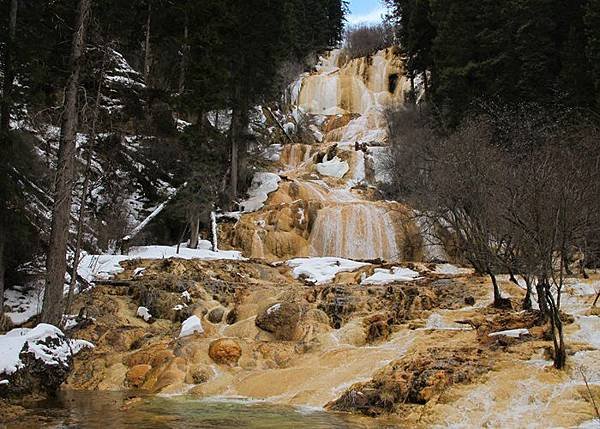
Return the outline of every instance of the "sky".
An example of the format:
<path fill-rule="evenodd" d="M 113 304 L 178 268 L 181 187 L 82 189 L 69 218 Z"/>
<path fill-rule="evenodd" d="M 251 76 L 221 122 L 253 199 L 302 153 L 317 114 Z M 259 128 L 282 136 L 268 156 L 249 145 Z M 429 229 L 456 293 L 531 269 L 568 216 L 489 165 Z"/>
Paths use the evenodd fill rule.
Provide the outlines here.
<path fill-rule="evenodd" d="M 364 24 L 373 24 L 381 21 L 381 15 L 385 13 L 386 9 L 380 0 L 349 0 L 350 14 L 347 18 L 349 25 Z"/>

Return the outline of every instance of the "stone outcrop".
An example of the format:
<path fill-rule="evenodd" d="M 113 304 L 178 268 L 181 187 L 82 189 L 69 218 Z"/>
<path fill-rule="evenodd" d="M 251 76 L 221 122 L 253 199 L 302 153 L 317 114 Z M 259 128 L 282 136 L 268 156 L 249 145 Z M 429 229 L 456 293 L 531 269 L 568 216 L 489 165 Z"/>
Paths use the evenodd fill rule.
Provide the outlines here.
<path fill-rule="evenodd" d="M 209 347 L 208 354 L 213 361 L 219 364 L 234 366 L 237 364 L 242 354 L 242 349 L 236 340 L 231 338 L 222 338 L 211 342 Z"/>
<path fill-rule="evenodd" d="M 482 349 L 474 347 L 463 347 L 454 349 L 438 348 L 431 348 L 425 352 L 403 358 L 391 363 L 378 372 L 370 381 L 356 384 L 349 388 L 340 398 L 327 404 L 325 408 L 336 411 L 355 412 L 371 416 L 394 412 L 397 408 L 405 404 L 425 404 L 441 393 L 452 384 L 461 383 L 468 383 L 489 370 L 489 363 L 485 360 Z"/>
<path fill-rule="evenodd" d="M 282 302 L 270 305 L 257 315 L 255 322 L 257 327 L 274 335 L 277 340 L 291 340 L 296 337 L 298 324 L 301 316 L 301 309 L 299 305 L 295 303 Z"/>

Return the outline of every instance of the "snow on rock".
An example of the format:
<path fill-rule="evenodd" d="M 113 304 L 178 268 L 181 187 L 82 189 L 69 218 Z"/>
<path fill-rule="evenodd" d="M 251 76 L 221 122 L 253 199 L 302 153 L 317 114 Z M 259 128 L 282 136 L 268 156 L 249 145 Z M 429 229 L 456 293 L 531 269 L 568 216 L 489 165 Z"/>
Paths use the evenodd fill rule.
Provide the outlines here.
<path fill-rule="evenodd" d="M 178 338 L 189 336 L 195 333 L 201 334 L 204 332 L 201 321 L 197 316 L 193 315 L 187 319 L 182 323 L 181 331 Z"/>
<path fill-rule="evenodd" d="M 363 280 L 360 284 L 369 285 L 384 285 L 390 283 L 411 281 L 420 278 L 420 273 L 407 268 L 397 267 L 393 267 L 390 269 L 376 268 L 373 275 Z"/>
<path fill-rule="evenodd" d="M 311 132 L 312 132 L 314 137 L 317 142 L 322 143 L 324 138 L 324 136 L 323 134 L 316 125 L 312 124 L 308 126 Z"/>
<path fill-rule="evenodd" d="M 34 329 L 22 328 L 13 329 L 4 335 L 0 335 L 0 377 L 5 385 L 11 385 L 11 389 L 15 389 L 19 391 L 28 391 L 33 383 L 32 378 L 39 378 L 45 380 L 49 376 L 40 373 L 40 368 L 46 368 L 48 372 L 52 371 L 56 373 L 51 379 L 57 382 L 55 386 L 44 386 L 54 388 L 64 381 L 70 369 L 73 355 L 85 348 L 94 348 L 92 344 L 83 340 L 69 340 L 58 327 L 47 324 L 39 324 Z M 24 375 L 14 379 L 10 376 L 23 369 Z"/>
<path fill-rule="evenodd" d="M 152 318 L 153 317 L 150 312 L 146 307 L 141 306 L 137 308 L 136 316 L 143 319 L 144 321 L 149 322 Z"/>
<path fill-rule="evenodd" d="M 277 174 L 266 172 L 259 172 L 254 175 L 250 189 L 248 191 L 249 198 L 240 204 L 240 208 L 242 212 L 248 213 L 256 211 L 263 207 L 268 198 L 268 194 L 277 190 L 281 179 Z"/>
<path fill-rule="evenodd" d="M 525 328 L 519 328 L 521 329 L 517 329 L 507 330 L 495 332 L 488 334 L 489 337 L 502 336 L 507 336 L 509 337 L 518 338 L 522 335 L 529 335 L 529 330 Z"/>
<path fill-rule="evenodd" d="M 41 313 L 43 297 L 43 286 L 39 287 L 31 287 L 15 286 L 12 288 L 4 291 L 4 304 L 8 309 L 5 314 L 9 317 L 14 325 L 21 325 Z"/>
<path fill-rule="evenodd" d="M 322 163 L 316 164 L 316 168 L 319 174 L 326 176 L 337 178 L 342 178 L 350 169 L 348 164 L 346 161 L 342 161 L 339 157 L 335 156 L 332 160 L 327 160 L 325 159 Z"/>
<path fill-rule="evenodd" d="M 207 248 L 210 244 L 210 242 L 203 240 L 196 250 L 186 247 L 186 245 L 181 245 L 177 254 L 177 246 L 148 246 L 132 247 L 127 255 L 85 255 L 82 259 L 79 265 L 78 270 L 79 275 L 90 282 L 100 279 L 107 279 L 123 271 L 120 263 L 125 261 L 137 259 L 161 259 L 176 258 L 190 260 L 196 259 L 205 260 L 240 260 L 244 259 L 239 251 L 219 251 L 215 252 Z"/>
<path fill-rule="evenodd" d="M 445 321 L 442 315 L 438 313 L 432 313 L 427 320 L 426 324 L 424 328 L 426 330 L 456 330 L 460 331 L 467 330 L 473 330 L 469 327 L 462 326 L 456 323 L 449 323 Z"/>
<path fill-rule="evenodd" d="M 267 309 L 266 312 L 268 314 L 272 314 L 273 312 L 277 312 L 280 308 L 281 307 L 281 303 L 276 303 Z"/>
<path fill-rule="evenodd" d="M 370 264 L 334 257 L 314 257 L 312 258 L 298 258 L 287 261 L 287 265 L 293 268 L 293 278 L 298 278 L 303 277 L 310 282 L 317 284 L 322 284 L 333 280 L 338 273 L 343 272 L 351 272 Z"/>
<path fill-rule="evenodd" d="M 296 128 L 295 124 L 291 122 L 288 122 L 284 124 L 283 127 L 284 130 L 287 135 L 292 135 L 295 133 L 296 129 Z"/>
<path fill-rule="evenodd" d="M 437 264 L 434 272 L 437 274 L 454 275 L 459 275 L 470 274 L 473 270 L 468 268 L 464 268 L 458 267 L 452 264 Z"/>
<path fill-rule="evenodd" d="M 283 145 L 279 144 L 271 144 L 262 152 L 261 156 L 266 159 L 272 162 L 276 162 L 280 160 L 282 151 Z"/>

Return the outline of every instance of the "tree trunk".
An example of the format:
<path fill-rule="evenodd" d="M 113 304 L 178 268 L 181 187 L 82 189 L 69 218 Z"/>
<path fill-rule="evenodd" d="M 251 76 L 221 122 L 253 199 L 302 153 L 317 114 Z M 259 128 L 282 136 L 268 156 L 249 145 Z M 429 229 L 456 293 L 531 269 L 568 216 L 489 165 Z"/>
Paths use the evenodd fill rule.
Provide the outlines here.
<path fill-rule="evenodd" d="M 230 166 L 230 187 L 229 191 L 231 200 L 233 201 L 237 198 L 238 190 L 239 160 L 239 144 L 241 125 L 242 121 L 241 108 L 238 106 L 233 108 L 230 129 L 230 145 L 231 149 Z"/>
<path fill-rule="evenodd" d="M 210 221 L 211 227 L 211 233 L 212 251 L 217 252 L 218 250 L 218 240 L 217 219 L 216 214 L 213 206 L 213 211 L 211 211 L 210 217 L 211 217 Z"/>
<path fill-rule="evenodd" d="M 189 37 L 189 27 L 188 29 L 189 21 L 187 10 L 184 16 L 184 41 L 182 47 L 180 67 L 180 70 L 178 90 L 179 94 L 183 94 L 185 87 L 185 81 L 187 64 L 189 47 L 188 41 Z M 202 122 L 202 117 L 200 117 L 200 122 Z"/>
<path fill-rule="evenodd" d="M 526 283 L 526 288 L 527 288 L 525 297 L 523 301 L 522 306 L 523 310 L 531 310 L 532 308 L 531 296 L 532 290 L 531 282 L 529 278 L 528 277 L 524 277 L 524 279 Z"/>
<path fill-rule="evenodd" d="M 151 67 L 151 45 L 150 41 L 151 35 L 151 22 L 152 6 L 150 1 L 148 1 L 147 13 L 147 17 L 145 29 L 144 57 L 144 80 L 147 85 L 149 84 L 150 71 Z"/>
<path fill-rule="evenodd" d="M 538 280 L 537 284 L 536 285 L 536 290 L 538 298 L 538 305 L 540 310 L 544 316 L 545 317 L 549 316 L 548 315 L 548 307 L 546 301 L 545 289 L 543 285 L 543 281 Z"/>
<path fill-rule="evenodd" d="M 85 215 L 86 202 L 89 190 L 89 186 L 91 170 L 92 151 L 96 138 L 96 129 L 100 105 L 100 101 L 102 96 L 102 83 L 104 77 L 106 54 L 104 55 L 97 88 L 97 92 L 94 105 L 91 128 L 86 151 L 86 164 L 78 214 L 76 243 L 68 295 L 66 306 L 66 313 L 70 314 L 71 305 L 77 282 L 79 264 L 82 244 Z"/>
<path fill-rule="evenodd" d="M 15 48 L 16 31 L 18 7 L 18 0 L 11 0 L 9 15 L 9 19 L 8 38 L 5 51 L 3 92 L 2 101 L 0 107 L 0 134 L 5 135 L 8 133 L 10 126 L 10 116 L 11 106 L 13 102 L 11 98 L 14 80 L 14 64 L 13 64 Z"/>
<path fill-rule="evenodd" d="M 488 271 L 488 274 L 492 282 L 493 288 L 493 293 L 494 297 L 493 306 L 498 308 L 502 306 L 502 302 L 503 300 L 496 277 L 491 271 Z"/>
<path fill-rule="evenodd" d="M 197 210 L 194 210 L 190 217 L 190 231 L 191 231 L 190 235 L 189 248 L 195 249 L 198 247 L 199 229 L 200 217 Z"/>
<path fill-rule="evenodd" d="M 245 192 L 247 183 L 245 182 L 248 175 L 248 159 L 247 155 L 249 150 L 249 138 L 248 129 L 249 119 L 247 106 L 244 103 L 241 114 L 240 130 L 238 134 L 239 138 L 238 151 L 238 192 Z M 242 182 L 240 185 L 240 178 Z"/>
<path fill-rule="evenodd" d="M 4 316 L 4 298 L 5 276 L 5 271 L 4 250 L 6 237 L 3 225 L 0 225 L 0 330 L 2 327 Z"/>
<path fill-rule="evenodd" d="M 560 307 L 558 307 L 551 295 L 549 284 L 545 283 L 544 285 L 545 293 L 545 297 L 547 301 L 547 306 L 550 311 L 550 319 L 552 331 L 552 335 L 554 350 L 554 367 L 558 369 L 564 369 L 566 362 L 566 349 L 564 337 L 562 320 L 560 318 Z"/>
<path fill-rule="evenodd" d="M 76 148 L 75 142 L 78 116 L 77 107 L 77 99 L 81 65 L 81 59 L 85 45 L 85 34 L 90 8 L 91 0 L 79 0 L 77 22 L 72 42 L 70 66 L 71 73 L 68 79 L 66 88 L 60 135 L 56 175 L 54 189 L 54 200 L 48 253 L 46 263 L 46 284 L 41 318 L 43 322 L 57 325 L 61 322 L 63 311 L 63 303 L 64 283 L 67 266 L 66 254 L 69 231 L 69 225 L 74 174 L 74 164 Z"/>

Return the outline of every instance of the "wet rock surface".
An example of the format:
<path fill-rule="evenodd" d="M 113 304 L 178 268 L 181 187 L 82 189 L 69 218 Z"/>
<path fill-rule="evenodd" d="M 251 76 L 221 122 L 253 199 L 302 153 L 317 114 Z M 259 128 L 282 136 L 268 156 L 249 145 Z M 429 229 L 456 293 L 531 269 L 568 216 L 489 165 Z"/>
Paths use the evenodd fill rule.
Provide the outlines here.
<path fill-rule="evenodd" d="M 420 427 L 419 416 L 441 409 L 463 395 L 486 381 L 491 368 L 509 371 L 515 361 L 524 362 L 540 354 L 548 359 L 545 350 L 551 347 L 546 326 L 535 311 L 525 312 L 494 309 L 489 306 L 491 289 L 484 278 L 430 274 L 419 264 L 412 267 L 423 274 L 419 280 L 382 285 L 359 285 L 360 274 L 346 272 L 331 283 L 314 286 L 292 278 L 288 267 L 253 261 L 179 261 L 167 265 L 169 281 L 162 279 L 165 262 L 141 262 L 145 269 L 144 287 L 161 288 L 160 284 L 175 284 L 173 276 L 183 278 L 191 299 L 186 301 L 187 311 L 201 319 L 205 333 L 178 339 L 181 322 L 167 314 L 150 325 L 135 316 L 141 297 L 135 290 L 135 280 L 126 288 L 98 286 L 88 297 L 78 297 L 76 308 L 90 301 L 104 313 L 96 313 L 94 322 L 76 329 L 77 336 L 97 343 L 96 349 L 75 360 L 69 383 L 70 388 L 107 390 L 134 389 L 151 393 L 187 393 L 200 397 L 232 395 L 275 399 L 286 404 L 310 405 L 371 416 L 395 415 L 411 426 Z M 527 329 L 528 335 L 515 337 L 488 334 L 509 329 Z M 173 302 L 181 302 L 181 288 L 165 290 Z M 368 276 L 374 267 L 360 269 Z M 511 288 L 511 297 L 519 298 L 518 292 Z M 464 300 L 470 297 L 476 300 L 474 306 Z M 580 346 L 569 353 L 586 350 Z M 214 288 L 216 284 L 236 286 Z"/>
<path fill-rule="evenodd" d="M 490 370 L 490 362 L 486 361 L 484 349 L 464 347 L 455 349 L 449 348 L 431 348 L 422 353 L 404 358 L 391 363 L 377 373 L 370 382 L 354 384 L 338 399 L 327 404 L 326 408 L 337 411 L 356 412 L 371 416 L 375 416 L 396 411 L 400 407 L 407 404 L 415 404 L 424 405 L 441 393 L 452 384 L 472 382 L 479 376 Z"/>
<path fill-rule="evenodd" d="M 263 330 L 274 334 L 275 338 L 281 340 L 291 340 L 295 338 L 297 329 L 301 316 L 302 310 L 300 306 L 295 303 L 279 302 L 268 306 L 257 315 L 255 322 L 257 327 Z"/>
<path fill-rule="evenodd" d="M 229 338 L 223 338 L 211 342 L 209 347 L 208 354 L 213 361 L 219 364 L 223 364 L 233 366 L 237 364 L 242 354 L 242 349 L 236 340 Z"/>

